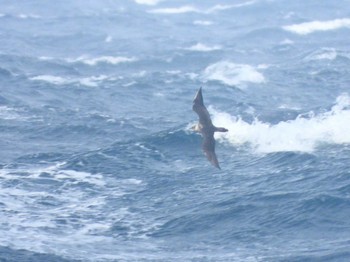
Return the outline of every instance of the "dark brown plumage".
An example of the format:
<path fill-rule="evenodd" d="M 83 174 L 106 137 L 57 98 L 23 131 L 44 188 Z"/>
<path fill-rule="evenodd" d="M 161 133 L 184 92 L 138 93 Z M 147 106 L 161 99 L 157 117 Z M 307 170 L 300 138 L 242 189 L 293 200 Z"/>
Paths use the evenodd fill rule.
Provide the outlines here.
<path fill-rule="evenodd" d="M 197 93 L 193 101 L 193 105 L 192 109 L 198 114 L 199 118 L 199 123 L 195 126 L 194 130 L 200 132 L 203 138 L 202 148 L 204 153 L 209 161 L 216 167 L 220 169 L 220 168 L 215 151 L 215 145 L 214 132 L 225 132 L 229 131 L 225 128 L 220 127 L 220 128 L 216 127 L 213 125 L 208 111 L 203 103 L 202 88 L 200 88 Z"/>

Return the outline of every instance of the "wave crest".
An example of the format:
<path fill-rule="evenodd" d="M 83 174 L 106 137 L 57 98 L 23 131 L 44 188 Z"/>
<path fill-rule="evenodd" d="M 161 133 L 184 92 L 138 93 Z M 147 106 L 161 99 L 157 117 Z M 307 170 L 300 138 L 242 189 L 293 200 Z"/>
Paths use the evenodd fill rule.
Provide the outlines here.
<path fill-rule="evenodd" d="M 211 108 L 209 109 L 213 115 L 213 121 L 216 125 L 228 128 L 229 132 L 225 134 L 216 134 L 219 139 L 225 140 L 234 145 L 250 144 L 258 153 L 265 153 L 289 151 L 310 152 L 314 151 L 317 145 L 321 143 L 340 144 L 345 144 L 350 143 L 350 134 L 347 129 L 350 125 L 350 98 L 348 94 L 343 94 L 337 98 L 336 104 L 332 107 L 330 111 L 317 115 L 310 112 L 308 117 L 298 115 L 296 119 L 288 121 L 282 121 L 274 125 L 269 123 L 265 123 L 257 119 L 251 123 L 246 122 L 239 117 L 235 117 L 225 112 L 219 112 Z"/>
<path fill-rule="evenodd" d="M 345 27 L 350 29 L 350 19 L 345 18 L 343 19 L 338 19 L 326 21 L 316 21 L 308 22 L 286 26 L 283 27 L 284 30 L 292 32 L 301 35 L 305 35 L 318 31 L 325 31 L 334 30 Z"/>
<path fill-rule="evenodd" d="M 204 70 L 203 76 L 204 80 L 216 80 L 222 82 L 227 85 L 236 86 L 240 88 L 244 87 L 243 83 L 251 82 L 252 83 L 262 83 L 266 81 L 264 75 L 257 71 L 253 66 L 244 64 L 237 64 L 225 61 L 220 62 L 216 63 L 209 66 Z"/>

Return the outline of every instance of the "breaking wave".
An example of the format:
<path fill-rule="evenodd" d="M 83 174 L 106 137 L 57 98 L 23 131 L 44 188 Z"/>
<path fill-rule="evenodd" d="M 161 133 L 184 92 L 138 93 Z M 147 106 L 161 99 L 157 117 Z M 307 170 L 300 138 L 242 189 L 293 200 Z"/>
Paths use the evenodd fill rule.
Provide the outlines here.
<path fill-rule="evenodd" d="M 244 83 L 250 82 L 251 83 L 261 83 L 265 82 L 265 78 L 263 74 L 256 70 L 256 68 L 250 65 L 242 64 L 237 64 L 225 61 L 220 62 L 216 63 L 209 66 L 205 69 L 202 76 L 205 81 L 214 80 L 219 81 L 227 85 L 234 86 L 241 88 L 245 88 Z"/>
<path fill-rule="evenodd" d="M 266 153 L 288 151 L 313 152 L 318 145 L 327 143 L 336 144 L 345 144 L 350 143 L 350 134 L 347 129 L 350 125 L 350 98 L 348 94 L 343 94 L 337 98 L 336 104 L 332 107 L 330 111 L 320 114 L 315 114 L 312 112 L 306 115 L 299 115 L 296 119 L 287 121 L 282 121 L 274 125 L 269 123 L 263 122 L 257 119 L 250 124 L 239 117 L 236 117 L 224 112 L 219 112 L 213 109 L 211 109 L 214 116 L 212 121 L 219 126 L 224 126 L 230 130 L 225 134 L 217 134 L 218 138 L 227 141 L 231 144 L 237 146 L 245 144 L 249 144 L 253 148 L 259 153 Z"/>
<path fill-rule="evenodd" d="M 342 28 L 350 28 L 350 19 L 346 18 L 342 19 L 338 19 L 326 21 L 315 21 L 302 23 L 285 26 L 284 25 L 283 29 L 300 35 L 306 35 L 314 32 L 321 31 L 325 31 L 334 30 Z"/>

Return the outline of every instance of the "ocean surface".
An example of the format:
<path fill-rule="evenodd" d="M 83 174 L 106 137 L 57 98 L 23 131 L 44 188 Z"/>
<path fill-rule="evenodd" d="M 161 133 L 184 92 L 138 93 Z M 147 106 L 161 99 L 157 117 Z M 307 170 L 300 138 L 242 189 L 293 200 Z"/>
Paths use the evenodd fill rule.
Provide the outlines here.
<path fill-rule="evenodd" d="M 285 261 L 350 261 L 350 0 L 345 0 L 222 0 L 102 0 L 98 1 L 72 0 L 53 1 L 31 0 L 22 1 L 0 0 L 0 262 L 21 262 L 202 261 L 280 262 Z M 216 151 L 222 170 L 217 169 L 208 162 L 201 150 L 202 137 L 190 130 L 199 118 L 192 110 L 192 99 L 201 85 L 205 102 L 215 125 L 229 128 L 229 133 L 217 134 Z"/>

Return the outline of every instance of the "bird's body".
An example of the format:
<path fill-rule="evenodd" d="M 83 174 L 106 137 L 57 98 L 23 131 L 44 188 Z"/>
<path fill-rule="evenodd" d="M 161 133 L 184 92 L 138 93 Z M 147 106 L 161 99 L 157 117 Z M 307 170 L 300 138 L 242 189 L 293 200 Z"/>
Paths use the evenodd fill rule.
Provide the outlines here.
<path fill-rule="evenodd" d="M 192 109 L 198 114 L 199 118 L 199 123 L 193 127 L 195 131 L 200 132 L 203 138 L 202 148 L 207 158 L 215 167 L 220 168 L 215 152 L 215 145 L 214 132 L 227 132 L 228 130 L 224 128 L 220 127 L 215 127 L 212 122 L 208 111 L 203 103 L 202 88 L 200 88 L 197 93 L 193 101 L 193 105 Z"/>

